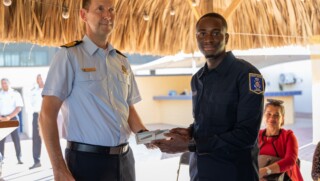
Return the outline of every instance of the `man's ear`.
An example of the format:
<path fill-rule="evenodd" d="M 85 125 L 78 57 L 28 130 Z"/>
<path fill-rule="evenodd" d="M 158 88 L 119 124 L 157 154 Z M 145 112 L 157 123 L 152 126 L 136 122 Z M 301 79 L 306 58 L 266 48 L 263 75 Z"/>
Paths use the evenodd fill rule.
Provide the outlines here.
<path fill-rule="evenodd" d="M 80 15 L 81 19 L 85 22 L 87 22 L 87 16 L 86 18 L 87 12 L 86 13 L 87 10 L 83 8 L 80 10 Z"/>
<path fill-rule="evenodd" d="M 225 44 L 227 44 L 229 39 L 229 34 L 227 32 L 225 35 Z"/>

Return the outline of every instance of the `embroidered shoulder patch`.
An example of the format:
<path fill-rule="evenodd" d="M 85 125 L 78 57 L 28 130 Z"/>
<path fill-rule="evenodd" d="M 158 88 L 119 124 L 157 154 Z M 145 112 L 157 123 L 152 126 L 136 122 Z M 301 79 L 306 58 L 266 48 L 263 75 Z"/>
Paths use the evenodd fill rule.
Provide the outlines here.
<path fill-rule="evenodd" d="M 264 86 L 263 79 L 262 75 L 253 73 L 249 73 L 249 90 L 254 93 L 259 94 L 263 93 L 264 91 Z"/>
<path fill-rule="evenodd" d="M 80 40 L 75 41 L 71 42 L 70 42 L 66 44 L 61 46 L 62 47 L 68 48 L 76 46 L 82 43 L 84 41 Z"/>

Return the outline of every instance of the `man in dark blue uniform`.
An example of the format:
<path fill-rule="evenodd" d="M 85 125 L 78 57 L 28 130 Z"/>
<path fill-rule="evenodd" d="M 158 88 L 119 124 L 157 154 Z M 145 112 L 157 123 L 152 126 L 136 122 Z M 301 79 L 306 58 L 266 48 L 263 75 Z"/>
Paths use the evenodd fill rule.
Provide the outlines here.
<path fill-rule="evenodd" d="M 243 60 L 238 59 L 230 52 L 226 52 L 225 48 L 229 38 L 227 31 L 227 22 L 220 14 L 214 13 L 208 13 L 200 18 L 196 26 L 196 36 L 199 48 L 206 58 L 206 64 L 192 78 L 191 84 L 193 95 L 192 94 L 194 122 L 189 128 L 175 128 L 165 135 L 172 138 L 169 140 L 161 140 L 152 142 L 156 145 L 164 152 L 172 153 L 188 151 L 192 151 L 190 162 L 190 174 L 191 180 L 209 181 L 213 180 L 218 181 L 252 181 L 259 180 L 258 174 L 257 155 L 258 157 L 257 137 L 261 122 L 263 106 L 264 81 L 259 71 L 254 66 Z"/>

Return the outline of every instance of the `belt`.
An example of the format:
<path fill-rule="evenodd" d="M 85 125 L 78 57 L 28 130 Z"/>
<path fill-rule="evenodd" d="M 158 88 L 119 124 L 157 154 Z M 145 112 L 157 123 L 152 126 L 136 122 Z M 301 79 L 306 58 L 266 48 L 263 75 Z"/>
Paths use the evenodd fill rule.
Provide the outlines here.
<path fill-rule="evenodd" d="M 118 146 L 113 147 L 109 147 L 103 146 L 92 145 L 81 143 L 68 141 L 67 144 L 67 148 L 74 151 L 86 152 L 102 154 L 116 155 L 120 155 L 126 153 L 129 149 L 129 144 L 127 143 L 122 144 Z"/>

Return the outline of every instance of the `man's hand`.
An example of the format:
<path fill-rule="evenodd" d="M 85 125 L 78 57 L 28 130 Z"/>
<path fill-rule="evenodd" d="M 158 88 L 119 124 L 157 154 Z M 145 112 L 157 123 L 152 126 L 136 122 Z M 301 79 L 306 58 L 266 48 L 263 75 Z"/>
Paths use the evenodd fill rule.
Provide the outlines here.
<path fill-rule="evenodd" d="M 171 153 L 173 153 L 184 152 L 188 150 L 188 145 L 191 138 L 189 134 L 189 130 L 184 128 L 177 128 L 170 130 L 170 133 L 163 134 L 166 136 L 171 138 L 169 139 L 165 139 L 152 141 L 152 144 L 157 145 L 155 146 L 159 147 L 162 152 Z"/>
<path fill-rule="evenodd" d="M 68 169 L 60 169 L 56 171 L 54 169 L 54 180 L 57 181 L 75 181 L 75 180 L 71 173 Z"/>
<path fill-rule="evenodd" d="M 190 130 L 186 128 L 173 128 L 175 129 L 171 129 L 170 132 L 170 133 L 174 133 L 184 136 L 188 136 L 189 138 L 190 139 L 191 139 Z"/>
<path fill-rule="evenodd" d="M 0 116 L 0 121 L 10 121 L 10 117 L 9 116 L 3 117 Z"/>
<path fill-rule="evenodd" d="M 151 143 L 147 143 L 143 145 L 147 146 L 145 147 L 149 149 L 154 149 L 159 148 L 157 146 Z"/>

